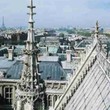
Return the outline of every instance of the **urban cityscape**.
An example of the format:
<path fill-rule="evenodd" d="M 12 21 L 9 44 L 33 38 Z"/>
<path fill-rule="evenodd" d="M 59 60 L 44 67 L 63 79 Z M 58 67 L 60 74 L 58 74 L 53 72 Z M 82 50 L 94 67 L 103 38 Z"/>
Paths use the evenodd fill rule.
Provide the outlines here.
<path fill-rule="evenodd" d="M 1 20 L 0 35 L 0 110 L 110 110 L 110 45 L 110 21 L 109 16 L 106 15 L 110 9 L 108 5 L 109 1 L 105 0 L 105 2 L 98 0 L 94 3 L 90 0 L 81 1 L 81 0 L 75 2 L 74 0 L 70 3 L 66 0 L 63 1 L 53 0 L 53 2 L 48 2 L 43 0 L 38 3 L 33 0 L 28 0 L 28 5 L 26 1 L 22 1 L 21 7 L 17 5 L 19 5 L 18 1 L 13 1 L 13 4 L 11 1 L 7 2 L 0 1 L 1 8 L 0 15 Z M 16 16 L 13 16 L 12 11 L 15 7 L 17 9 Z M 25 15 L 21 15 L 27 11 L 27 21 Z M 96 17 L 95 13 L 99 13 L 100 17 Z M 86 2 L 89 8 L 83 6 Z M 6 3 L 7 5 L 6 9 L 2 9 Z M 80 15 L 78 14 L 82 15 L 82 18 L 76 18 Z M 58 11 L 57 8 L 59 9 L 64 6 L 64 8 Z M 7 17 L 5 11 L 8 10 Z M 103 11 L 99 9 L 99 8 L 103 8 Z M 11 6 L 10 11 L 9 9 L 9 5 Z M 84 14 L 84 9 L 87 15 Z M 40 17 L 36 18 L 38 14 Z M 41 10 L 42 14 L 38 11 Z M 100 16 L 103 14 L 104 17 Z M 71 11 L 71 6 L 73 8 Z M 73 16 L 71 14 L 74 12 Z M 44 4 L 47 2 L 47 5 Z M 27 5 L 27 7 L 23 7 Z M 44 10 L 42 9 L 44 6 Z M 25 25 L 27 22 L 27 26 Z M 20 16 L 22 19 L 21 21 Z M 51 11 L 54 10 L 54 12 Z"/>

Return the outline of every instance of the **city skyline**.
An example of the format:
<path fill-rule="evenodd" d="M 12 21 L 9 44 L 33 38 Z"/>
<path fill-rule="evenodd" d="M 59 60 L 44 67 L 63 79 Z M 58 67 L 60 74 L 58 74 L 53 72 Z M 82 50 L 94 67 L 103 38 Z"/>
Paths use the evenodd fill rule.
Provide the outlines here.
<path fill-rule="evenodd" d="M 79 27 L 92 27 L 96 21 L 97 20 L 99 20 L 101 27 L 110 27 L 110 13 L 109 15 L 110 9 L 110 1 L 108 0 L 83 0 L 76 0 L 78 1 L 72 0 L 52 0 L 54 1 L 48 0 L 34 0 L 34 4 L 36 5 L 36 9 L 35 11 L 37 14 L 34 19 L 35 19 L 36 23 L 35 22 L 35 27 L 41 28 L 42 27 L 64 27 L 68 26 Z M 4 15 L 5 22 L 5 26 L 8 27 L 17 27 L 24 26 L 26 27 L 28 23 L 27 22 L 28 18 L 27 14 L 28 10 L 26 8 L 28 4 L 28 0 L 6 0 L 1 0 L 0 3 L 1 10 L 0 11 L 0 20 L 2 25 L 2 18 Z"/>

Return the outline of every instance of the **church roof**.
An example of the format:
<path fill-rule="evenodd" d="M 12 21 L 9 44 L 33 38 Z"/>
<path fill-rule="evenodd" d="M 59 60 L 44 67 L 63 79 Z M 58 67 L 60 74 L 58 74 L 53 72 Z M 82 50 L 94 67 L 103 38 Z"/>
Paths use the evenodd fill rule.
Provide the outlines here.
<path fill-rule="evenodd" d="M 11 68 L 7 71 L 7 73 L 6 77 L 12 79 L 20 79 L 21 74 L 23 67 L 23 66 L 22 62 L 18 61 L 15 61 L 17 62 L 13 64 Z"/>
<path fill-rule="evenodd" d="M 17 60 L 17 59 L 16 57 L 13 61 L 9 61 L 8 59 L 4 57 L 0 57 L 0 71 L 4 73 L 4 78 L 13 79 L 19 79 L 20 78 L 20 74 L 22 70 L 22 68 L 23 66 L 21 61 Z"/>
<path fill-rule="evenodd" d="M 17 60 L 9 61 L 8 58 L 2 57 L 0 57 L 0 69 L 7 69 L 11 67 L 16 61 Z"/>
<path fill-rule="evenodd" d="M 41 73 L 41 77 L 45 80 L 66 80 L 66 77 L 67 75 L 59 63 L 60 62 L 54 62 L 42 61 L 41 63 L 40 61 L 39 68 L 39 72 Z"/>
<path fill-rule="evenodd" d="M 49 56 L 49 58 L 48 56 L 46 60 L 45 58 L 47 57 L 42 58 L 39 63 L 39 73 L 41 73 L 41 78 L 43 78 L 45 80 L 66 80 L 66 77 L 67 75 L 60 64 L 57 56 L 55 57 L 56 56 L 52 57 L 54 56 Z M 4 78 L 7 79 L 20 79 L 21 73 L 22 73 L 23 65 L 21 60 L 23 59 L 18 60 L 20 59 L 17 58 L 13 58 L 15 59 L 13 61 L 9 61 L 8 59 L 4 57 L 0 57 L 0 71 L 4 73 Z"/>

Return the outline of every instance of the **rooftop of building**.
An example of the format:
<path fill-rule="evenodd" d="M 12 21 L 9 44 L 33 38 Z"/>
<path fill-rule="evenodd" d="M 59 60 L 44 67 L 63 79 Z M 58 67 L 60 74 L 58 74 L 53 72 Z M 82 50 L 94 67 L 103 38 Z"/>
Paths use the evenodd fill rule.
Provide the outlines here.
<path fill-rule="evenodd" d="M 20 77 L 21 72 L 23 65 L 21 61 L 16 58 L 15 57 L 13 61 L 8 60 L 8 58 L 2 57 L 0 57 L 0 71 L 3 73 L 4 77 L 4 78 L 13 79 L 19 79 Z"/>
<path fill-rule="evenodd" d="M 80 55 L 76 55 L 76 52 L 74 51 L 72 51 L 72 60 L 69 62 L 67 61 L 66 56 L 66 51 L 63 53 L 64 52 L 58 53 L 59 48 L 63 49 L 63 47 L 52 45 L 54 46 L 50 45 L 49 47 L 49 44 L 47 49 L 47 46 L 43 47 L 40 47 L 41 53 L 46 53 L 43 57 L 43 55 L 38 57 L 39 65 L 39 73 L 41 74 L 41 78 L 43 78 L 45 80 L 58 80 L 58 81 L 60 80 L 64 81 L 68 79 L 68 75 L 74 74 L 73 73 L 74 71 L 76 66 L 80 61 Z M 0 57 L 0 71 L 5 72 L 5 77 L 3 78 L 14 79 L 19 79 L 21 75 L 23 66 L 22 60 L 25 58 L 22 56 L 22 52 L 25 46 L 22 46 L 18 45 L 14 50 L 14 52 L 16 52 L 18 56 L 19 57 L 15 57 L 14 60 L 10 61 L 5 56 Z M 48 53 L 53 53 L 50 57 L 48 54 Z M 68 48 L 69 47 L 65 48 L 67 50 Z M 21 57 L 19 56 L 20 54 L 21 56 Z M 57 52 L 57 56 L 56 54 Z"/>
<path fill-rule="evenodd" d="M 41 74 L 41 78 L 43 78 L 45 80 L 63 80 L 61 81 L 67 80 L 66 78 L 67 74 L 63 69 L 60 63 L 59 62 L 59 57 L 57 56 L 43 56 L 45 57 L 40 57 L 39 60 L 40 61 L 39 66 L 39 73 Z M 20 58 L 20 57 L 13 58 L 15 59 L 11 61 L 7 58 L 5 57 L 0 57 L 0 70 L 3 74 L 4 75 L 4 79 L 20 79 L 21 73 L 22 73 L 23 65 L 22 61 L 24 58 L 25 57 Z"/>

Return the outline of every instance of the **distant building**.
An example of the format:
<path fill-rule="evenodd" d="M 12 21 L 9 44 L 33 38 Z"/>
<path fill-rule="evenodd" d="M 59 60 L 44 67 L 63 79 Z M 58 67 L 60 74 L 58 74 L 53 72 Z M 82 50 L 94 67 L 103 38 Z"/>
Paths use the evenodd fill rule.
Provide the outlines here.
<path fill-rule="evenodd" d="M 1 30 L 4 31 L 6 30 L 4 19 L 4 15 L 2 18 L 2 23 Z"/>

